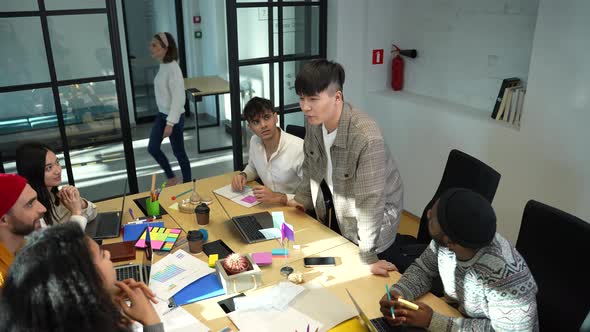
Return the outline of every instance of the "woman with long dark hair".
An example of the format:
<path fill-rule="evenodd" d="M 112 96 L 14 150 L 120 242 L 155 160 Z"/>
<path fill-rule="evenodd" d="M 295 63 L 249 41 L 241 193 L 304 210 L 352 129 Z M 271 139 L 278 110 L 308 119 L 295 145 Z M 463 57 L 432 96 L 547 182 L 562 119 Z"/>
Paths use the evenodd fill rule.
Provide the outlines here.
<path fill-rule="evenodd" d="M 34 232 L 30 237 L 13 262 L 0 297 L 0 331 L 131 331 L 131 320 L 136 320 L 144 326 L 144 331 L 163 331 L 163 325 L 150 302 L 154 297 L 145 284 L 129 279 L 124 282 L 117 282 L 109 252 L 103 250 L 74 223 L 65 223 Z"/>
<path fill-rule="evenodd" d="M 184 127 L 184 115 L 185 93 L 183 75 L 177 62 L 178 58 L 178 51 L 173 36 L 167 32 L 161 32 L 154 35 L 150 43 L 149 49 L 152 57 L 160 62 L 159 70 L 154 80 L 154 86 L 156 101 L 159 110 L 150 134 L 148 146 L 148 151 L 163 169 L 168 180 L 167 187 L 179 183 L 172 170 L 169 161 L 161 149 L 162 140 L 168 136 L 174 154 L 178 161 L 182 172 L 183 182 L 191 182 L 191 166 L 184 147 L 183 131 Z"/>
<path fill-rule="evenodd" d="M 37 193 L 39 201 L 44 205 L 47 210 L 43 218 L 42 226 L 57 224 L 67 221 L 75 221 L 84 229 L 88 221 L 96 218 L 97 212 L 95 205 L 91 202 L 80 197 L 80 193 L 76 187 L 67 185 L 60 190 L 58 188 L 62 181 L 61 175 L 62 169 L 59 159 L 53 151 L 47 146 L 41 143 L 27 143 L 17 148 L 16 155 L 16 164 L 18 174 L 26 178 L 28 182 Z"/>

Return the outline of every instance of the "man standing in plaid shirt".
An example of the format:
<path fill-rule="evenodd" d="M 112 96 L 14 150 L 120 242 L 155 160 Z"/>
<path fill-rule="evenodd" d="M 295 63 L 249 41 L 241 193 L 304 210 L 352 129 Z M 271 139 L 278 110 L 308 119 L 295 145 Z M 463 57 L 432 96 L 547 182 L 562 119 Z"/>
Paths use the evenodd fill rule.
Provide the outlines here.
<path fill-rule="evenodd" d="M 399 225 L 403 202 L 403 186 L 399 172 L 377 124 L 367 115 L 343 100 L 344 70 L 340 64 L 325 60 L 314 60 L 305 64 L 297 76 L 295 83 L 295 89 L 300 98 L 300 105 L 306 119 L 306 132 L 304 147 L 303 179 L 296 192 L 294 199 L 290 200 L 288 205 L 309 211 L 314 210 L 318 218 L 333 230 L 359 246 L 361 260 L 368 265 L 372 274 L 383 275 L 397 268 L 392 264 L 393 246 Z"/>

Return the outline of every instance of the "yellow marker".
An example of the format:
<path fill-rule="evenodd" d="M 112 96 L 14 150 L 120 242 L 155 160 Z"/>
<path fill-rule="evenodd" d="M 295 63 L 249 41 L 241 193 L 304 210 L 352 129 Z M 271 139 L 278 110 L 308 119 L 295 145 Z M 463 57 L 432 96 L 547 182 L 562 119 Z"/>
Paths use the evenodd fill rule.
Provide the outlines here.
<path fill-rule="evenodd" d="M 419 308 L 419 306 L 414 303 L 411 302 L 403 299 L 402 298 L 398 298 L 398 302 L 404 307 L 413 310 L 418 310 Z"/>
<path fill-rule="evenodd" d="M 215 266 L 215 264 L 218 259 L 218 254 L 211 254 L 208 259 L 208 263 L 209 267 L 214 268 Z"/>

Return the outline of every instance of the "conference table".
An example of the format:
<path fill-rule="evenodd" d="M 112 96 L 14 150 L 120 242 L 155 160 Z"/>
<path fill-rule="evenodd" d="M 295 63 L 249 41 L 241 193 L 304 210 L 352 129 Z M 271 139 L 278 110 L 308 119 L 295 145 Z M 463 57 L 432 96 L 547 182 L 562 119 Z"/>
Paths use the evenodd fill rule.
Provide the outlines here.
<path fill-rule="evenodd" d="M 388 277 L 376 276 L 371 274 L 368 267 L 360 261 L 358 246 L 323 225 L 303 212 L 293 208 L 272 204 L 259 204 L 249 209 L 212 192 L 230 183 L 236 172 L 198 180 L 196 184 L 197 192 L 201 197 L 209 197 L 213 200 L 210 206 L 210 220 L 208 226 L 197 225 L 195 214 L 184 213 L 169 207 L 176 202 L 171 197 L 192 188 L 192 183 L 186 183 L 163 189 L 160 198 L 160 204 L 170 213 L 163 216 L 165 227 L 179 227 L 184 231 L 175 245 L 189 253 L 186 238 L 187 231 L 203 228 L 207 229 L 210 241 L 221 239 L 236 253 L 270 252 L 272 249 L 281 247 L 277 239 L 247 245 L 230 221 L 231 217 L 265 211 L 282 211 L 286 222 L 293 225 L 295 233 L 295 243 L 300 249 L 289 248 L 288 264 L 297 272 L 303 273 L 304 283 L 312 282 L 319 283 L 343 301 L 352 305 L 345 289 L 350 291 L 369 318 L 376 318 L 381 316 L 378 302 L 385 293 L 384 285 L 396 283 L 401 275 L 397 272 L 391 272 Z M 215 332 L 227 327 L 238 330 L 216 302 L 233 295 L 225 295 L 185 305 L 182 307 Z M 273 259 L 273 265 L 260 267 L 262 274 L 262 288 L 270 287 L 287 278 L 279 273 L 285 259 Z M 441 299 L 429 293 L 418 299 L 430 305 L 434 311 L 453 317 L 461 316 L 459 312 Z M 304 267 L 303 258 L 309 256 L 335 256 L 337 261 L 336 266 L 314 267 L 310 268 Z M 121 198 L 117 198 L 96 203 L 100 212 L 120 210 Z M 131 208 L 136 216 L 143 215 L 132 199 L 149 196 L 147 192 L 127 196 L 124 212 Z M 193 255 L 207 263 L 208 258 L 203 252 Z M 125 212 L 123 223 L 131 221 L 131 216 Z M 155 259 L 161 258 L 164 254 L 156 253 Z M 259 290 L 251 290 L 244 293 L 248 295 Z M 107 241 L 112 242 L 122 241 L 120 238 Z M 188 198 L 190 193 L 178 199 Z"/>

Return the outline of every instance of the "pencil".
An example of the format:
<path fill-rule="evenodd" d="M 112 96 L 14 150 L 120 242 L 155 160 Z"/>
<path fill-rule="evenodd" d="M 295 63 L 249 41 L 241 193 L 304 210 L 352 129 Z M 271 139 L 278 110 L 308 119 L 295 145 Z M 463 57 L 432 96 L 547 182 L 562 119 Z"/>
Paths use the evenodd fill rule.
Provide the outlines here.
<path fill-rule="evenodd" d="M 386 283 L 385 288 L 386 286 L 386 291 L 388 299 L 388 301 L 391 301 L 391 296 L 390 294 L 388 285 Z M 393 307 L 390 307 L 390 311 L 393 319 L 394 318 L 395 319 L 394 311 Z"/>

